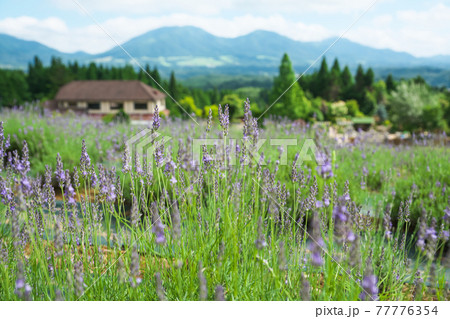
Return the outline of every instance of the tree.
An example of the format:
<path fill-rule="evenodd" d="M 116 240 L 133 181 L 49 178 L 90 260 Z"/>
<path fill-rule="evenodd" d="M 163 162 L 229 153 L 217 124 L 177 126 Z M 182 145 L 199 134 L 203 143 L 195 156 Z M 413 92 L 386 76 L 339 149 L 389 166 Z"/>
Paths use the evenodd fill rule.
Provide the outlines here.
<path fill-rule="evenodd" d="M 86 73 L 87 80 L 97 80 L 97 67 L 95 63 L 93 62 L 91 62 L 88 67 L 87 70 L 87 75 Z"/>
<path fill-rule="evenodd" d="M 33 99 L 40 99 L 44 97 L 48 91 L 47 84 L 47 77 L 46 70 L 43 65 L 42 61 L 36 56 L 35 56 L 32 63 L 28 63 L 28 72 L 27 81 L 32 100 Z"/>
<path fill-rule="evenodd" d="M 345 67 L 341 74 L 341 81 L 344 88 L 346 88 L 352 85 L 353 83 L 353 77 L 348 66 L 345 66 Z"/>
<path fill-rule="evenodd" d="M 48 79 L 47 83 L 48 89 L 47 91 L 50 97 L 52 97 L 56 94 L 60 87 L 69 82 L 70 82 L 71 78 L 70 74 L 60 58 L 52 57 L 50 66 L 47 71 Z"/>
<path fill-rule="evenodd" d="M 178 100 L 179 96 L 178 92 L 179 92 L 174 72 L 172 70 L 170 77 L 169 83 L 168 92 L 175 100 Z"/>
<path fill-rule="evenodd" d="M 348 114 L 353 117 L 356 117 L 362 115 L 361 111 L 360 113 L 358 102 L 355 100 L 349 100 L 345 102 L 346 105 L 348 110 Z"/>
<path fill-rule="evenodd" d="M 427 86 L 409 81 L 410 82 L 403 81 L 397 85 L 397 89 L 392 92 L 389 102 L 389 116 L 391 121 L 397 129 L 416 130 L 422 126 L 423 126 L 423 117 L 425 112 L 427 123 L 436 123 L 440 121 L 437 119 L 429 119 L 435 115 L 440 116 L 439 112 L 435 111 L 437 106 L 439 106 L 439 96 L 431 91 Z M 428 124 L 429 127 L 433 125 Z"/>
<path fill-rule="evenodd" d="M 152 73 L 151 72 L 150 68 L 148 64 L 146 64 L 144 70 L 141 68 L 139 69 L 138 76 L 138 80 L 146 84 L 150 84 L 151 80 L 148 74 Z"/>
<path fill-rule="evenodd" d="M 386 78 L 385 82 L 386 84 L 386 89 L 388 93 L 390 93 L 396 89 L 396 85 L 394 80 L 392 74 L 389 74 Z"/>
<path fill-rule="evenodd" d="M 26 101 L 30 98 L 29 94 L 28 85 L 24 72 L 20 70 L 4 70 L 0 69 L 0 108 L 3 106 L 11 106 L 16 105 L 22 103 Z"/>
<path fill-rule="evenodd" d="M 198 108 L 197 107 L 194 102 L 194 100 L 192 96 L 185 96 L 179 103 L 184 109 L 184 110 L 190 114 L 194 113 L 196 116 L 201 117 L 202 117 L 203 113 L 203 110 Z"/>
<path fill-rule="evenodd" d="M 355 78 L 355 89 L 357 92 L 361 92 L 365 89 L 366 85 L 364 84 L 366 84 L 364 71 L 361 64 L 359 64 L 357 70 Z"/>
<path fill-rule="evenodd" d="M 270 96 L 270 100 L 271 104 L 274 104 L 270 111 L 270 113 L 295 119 L 300 118 L 306 119 L 311 109 L 311 102 L 306 97 L 302 89 L 299 85 L 295 85 L 296 77 L 290 60 L 287 54 L 284 54 L 279 69 L 279 75 L 275 77 L 273 87 Z"/>
<path fill-rule="evenodd" d="M 211 109 L 212 117 L 214 118 L 218 118 L 218 106 L 214 104 L 213 105 L 209 105 L 205 106 L 205 107 L 203 111 L 203 117 L 206 118 L 209 116 L 209 112 Z"/>
<path fill-rule="evenodd" d="M 158 70 L 155 66 L 151 73 L 150 73 L 153 79 L 151 79 L 151 86 L 155 88 L 160 89 L 160 85 L 162 85 L 161 81 L 161 77 Z"/>
<path fill-rule="evenodd" d="M 211 94 L 211 103 L 215 104 L 219 104 L 221 97 L 219 90 L 218 91 L 217 87 L 214 87 L 214 88 L 211 93 L 210 96 Z"/>
<path fill-rule="evenodd" d="M 340 95 L 340 93 L 342 86 L 341 72 L 339 63 L 337 58 L 335 58 L 331 71 L 330 76 L 330 82 L 329 87 L 328 96 L 330 100 L 337 100 Z"/>
<path fill-rule="evenodd" d="M 322 60 L 321 66 L 318 73 L 317 74 L 315 83 L 314 88 L 315 93 L 314 91 L 315 96 L 319 96 L 323 98 L 328 100 L 329 98 L 330 84 L 330 73 L 329 73 L 326 59 L 325 56 Z"/>
<path fill-rule="evenodd" d="M 374 80 L 374 73 L 372 69 L 373 68 L 369 68 L 364 76 L 364 83 L 366 88 L 371 88 L 373 86 Z"/>
<path fill-rule="evenodd" d="M 180 96 L 178 87 L 174 72 L 172 70 L 168 85 L 167 86 L 167 91 L 170 96 L 168 96 L 167 104 L 167 108 L 171 111 L 172 111 L 178 107 L 175 101 L 179 101 Z"/>
<path fill-rule="evenodd" d="M 384 122 L 388 119 L 388 116 L 385 105 L 383 104 L 379 104 L 376 109 L 376 112 L 375 112 L 379 119 L 379 122 L 383 123 Z"/>
<path fill-rule="evenodd" d="M 77 61 L 75 61 L 72 65 L 69 61 L 68 67 L 68 71 L 69 71 L 71 75 L 74 80 L 79 80 L 83 78 L 80 78 L 80 69 L 79 65 Z"/>
<path fill-rule="evenodd" d="M 371 92 L 367 90 L 363 90 L 363 95 L 360 110 L 366 115 L 373 115 L 374 112 L 376 108 L 377 102 L 376 98 L 373 92 Z"/>
<path fill-rule="evenodd" d="M 340 94 L 340 98 L 343 100 L 347 100 L 355 97 L 352 95 L 353 79 L 353 75 L 352 75 L 347 65 L 344 69 L 341 73 L 341 84 L 342 86 Z"/>
<path fill-rule="evenodd" d="M 199 89 L 193 89 L 192 91 L 192 95 L 196 104 L 203 108 L 204 106 L 213 104 L 211 102 L 210 96 L 203 90 Z"/>
<path fill-rule="evenodd" d="M 137 75 L 134 68 L 131 65 L 127 64 L 122 69 L 122 79 L 125 80 L 135 80 L 137 79 Z"/>
<path fill-rule="evenodd" d="M 226 105 L 228 105 L 230 118 L 242 117 L 244 115 L 243 112 L 243 108 L 244 102 L 242 99 L 241 100 L 237 94 L 226 94 L 222 99 L 221 104 L 223 108 Z"/>

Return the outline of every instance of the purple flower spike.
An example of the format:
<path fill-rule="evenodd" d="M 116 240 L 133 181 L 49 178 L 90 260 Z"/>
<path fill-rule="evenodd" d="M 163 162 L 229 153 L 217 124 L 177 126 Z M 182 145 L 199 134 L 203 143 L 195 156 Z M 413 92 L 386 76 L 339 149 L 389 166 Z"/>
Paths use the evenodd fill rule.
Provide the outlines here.
<path fill-rule="evenodd" d="M 91 165 L 91 163 L 90 158 L 87 152 L 86 144 L 84 138 L 82 141 L 82 149 L 80 161 L 80 169 L 83 177 L 86 177 L 89 173 L 89 169 Z"/>
<path fill-rule="evenodd" d="M 226 136 L 228 135 L 229 121 L 229 108 L 228 104 L 226 105 L 224 110 L 222 113 L 222 108 L 220 104 L 219 105 L 219 121 L 221 126 L 223 130 L 223 135 Z"/>
<path fill-rule="evenodd" d="M 321 156 L 321 157 L 324 161 L 323 165 L 319 166 L 316 168 L 318 172 L 322 177 L 326 179 L 331 178 L 334 176 L 332 169 L 332 164 L 330 158 L 324 154 L 319 155 Z"/>
<path fill-rule="evenodd" d="M 153 122 L 152 127 L 153 131 L 157 131 L 159 129 L 160 125 L 160 119 L 158 105 L 156 105 L 155 108 L 153 118 Z"/>
<path fill-rule="evenodd" d="M 324 242 L 321 233 L 319 221 L 318 221 L 316 216 L 314 216 L 312 220 L 312 231 L 311 238 L 312 240 L 309 247 L 311 252 L 311 264 L 317 267 L 321 267 L 323 265 L 324 261 L 322 255 L 322 251 L 324 244 Z"/>
<path fill-rule="evenodd" d="M 62 158 L 61 157 L 59 153 L 57 155 L 56 171 L 55 172 L 56 176 L 56 180 L 58 181 L 60 187 L 62 188 L 64 185 L 66 178 L 65 172 L 63 168 Z"/>
<path fill-rule="evenodd" d="M 378 280 L 376 276 L 372 274 L 368 275 L 366 275 L 363 279 L 361 286 L 362 286 L 363 290 L 360 295 L 361 300 L 371 300 L 375 301 L 378 300 L 378 288 L 377 286 Z"/>

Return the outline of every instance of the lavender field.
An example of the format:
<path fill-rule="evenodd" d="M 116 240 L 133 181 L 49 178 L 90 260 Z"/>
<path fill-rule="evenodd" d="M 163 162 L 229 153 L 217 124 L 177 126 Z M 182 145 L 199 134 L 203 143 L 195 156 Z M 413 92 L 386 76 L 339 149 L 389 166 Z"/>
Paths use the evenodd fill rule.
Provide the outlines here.
<path fill-rule="evenodd" d="M 440 133 L 416 135 L 397 145 L 375 140 L 373 131 L 357 133 L 356 138 L 343 142 L 329 136 L 327 127 L 318 123 L 305 125 L 275 117 L 258 120 L 252 115 L 248 101 L 243 108 L 243 121 L 230 122 L 228 108 L 219 109 L 219 116 L 197 121 L 155 117 L 152 123 L 142 127 L 123 123 L 105 123 L 78 116 L 52 114 L 42 111 L 37 105 L 3 110 L 0 116 L 0 300 L 449 300 L 450 155 L 448 137 Z M 143 130 L 147 131 L 144 148 L 154 150 L 149 157 L 140 157 L 128 143 Z"/>

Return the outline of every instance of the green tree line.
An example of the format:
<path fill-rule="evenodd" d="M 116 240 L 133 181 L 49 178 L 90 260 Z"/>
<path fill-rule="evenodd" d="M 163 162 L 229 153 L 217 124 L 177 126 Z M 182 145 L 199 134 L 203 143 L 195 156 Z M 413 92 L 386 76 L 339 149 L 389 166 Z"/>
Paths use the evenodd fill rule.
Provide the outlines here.
<path fill-rule="evenodd" d="M 92 62 L 86 65 L 75 62 L 62 63 L 61 58 L 53 57 L 49 66 L 45 66 L 37 56 L 29 63 L 27 71 L 0 69 L 0 107 L 19 105 L 27 101 L 52 99 L 62 85 L 74 80 L 139 80 L 155 88 L 165 91 L 170 95 L 165 99 L 172 116 L 188 117 L 184 110 L 199 117 L 206 117 L 210 110 L 216 115 L 219 104 L 223 105 L 228 104 L 232 118 L 242 118 L 243 103 L 246 98 L 250 97 L 253 115 L 274 115 L 308 121 L 325 120 L 333 122 L 340 118 L 347 118 L 373 116 L 381 123 L 391 123 L 395 129 L 413 130 L 422 129 L 434 130 L 438 129 L 447 130 L 450 125 L 450 91 L 430 87 L 420 76 L 414 79 L 396 81 L 391 74 L 384 80 L 375 81 L 374 71 L 370 68 L 365 69 L 359 65 L 354 76 L 348 66 L 341 67 L 338 59 L 334 59 L 331 69 L 324 57 L 319 69 L 298 78 L 287 53 L 282 57 L 278 74 L 274 79 L 271 90 L 255 87 L 247 87 L 231 90 L 189 88 L 178 81 L 173 71 L 168 79 L 162 77 L 156 67 L 151 68 L 147 63 L 143 69 L 137 69 L 130 65 L 118 66 L 106 66 Z"/>
<path fill-rule="evenodd" d="M 358 66 L 354 76 L 347 65 L 342 69 L 337 58 L 330 69 L 324 57 L 319 69 L 313 73 L 296 76 L 293 66 L 286 53 L 281 60 L 278 76 L 274 80 L 274 84 L 269 96 L 269 103 L 266 113 L 283 116 L 293 119 L 302 119 L 306 121 L 325 120 L 334 122 L 339 118 L 368 117 L 375 117 L 379 123 L 392 124 L 393 129 L 408 130 L 412 131 L 424 129 L 429 130 L 448 130 L 450 126 L 450 92 L 446 89 L 431 88 L 420 75 L 413 79 L 395 81 L 391 74 L 384 80 L 375 81 L 374 71 L 369 67 L 365 71 L 362 65 Z"/>

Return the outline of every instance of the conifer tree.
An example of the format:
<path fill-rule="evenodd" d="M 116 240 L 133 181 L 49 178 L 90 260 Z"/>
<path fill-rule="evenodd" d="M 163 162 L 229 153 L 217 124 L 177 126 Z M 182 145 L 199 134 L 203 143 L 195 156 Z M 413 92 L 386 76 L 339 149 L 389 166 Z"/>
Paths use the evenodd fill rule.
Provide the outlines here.
<path fill-rule="evenodd" d="M 306 118 L 311 108 L 311 103 L 306 97 L 301 87 L 296 82 L 296 77 L 290 60 L 287 54 L 284 54 L 279 69 L 279 75 L 274 80 L 274 84 L 270 96 L 270 104 L 274 104 L 269 112 L 276 115 L 285 116 L 292 119 L 301 118 Z"/>
<path fill-rule="evenodd" d="M 394 80 L 392 74 L 389 74 L 386 79 L 386 89 L 388 93 L 390 93 L 396 89 L 396 85 Z"/>

